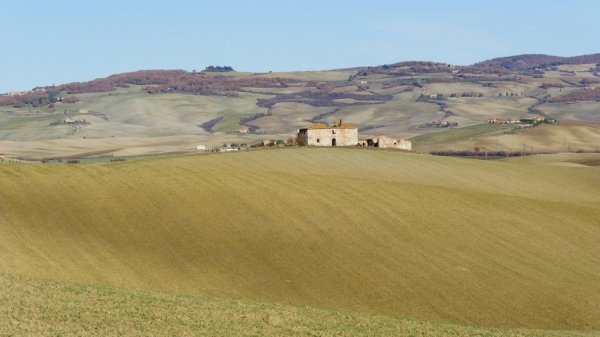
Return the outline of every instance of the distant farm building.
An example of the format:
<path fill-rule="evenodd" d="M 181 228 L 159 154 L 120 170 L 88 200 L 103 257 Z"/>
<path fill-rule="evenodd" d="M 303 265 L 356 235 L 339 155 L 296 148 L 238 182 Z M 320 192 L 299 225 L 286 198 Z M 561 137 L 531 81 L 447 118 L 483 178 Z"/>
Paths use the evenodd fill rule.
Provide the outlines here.
<path fill-rule="evenodd" d="M 196 148 L 198 151 L 205 151 L 207 150 L 207 146 L 205 145 L 197 145 Z"/>
<path fill-rule="evenodd" d="M 358 143 L 358 129 L 356 125 L 344 123 L 342 120 L 337 120 L 333 125 L 329 125 L 322 123 L 317 123 L 302 129 L 299 129 L 297 136 L 298 144 L 312 146 L 356 146 Z"/>
<path fill-rule="evenodd" d="M 231 144 L 223 144 L 223 148 L 222 146 L 219 150 L 219 152 L 231 152 L 238 151 L 241 149 Z"/>
<path fill-rule="evenodd" d="M 272 139 L 264 139 L 266 140 L 262 140 L 262 146 L 268 147 L 269 146 L 275 146 L 277 142 L 276 140 Z"/>
<path fill-rule="evenodd" d="M 498 117 L 493 117 L 488 119 L 488 124 L 518 124 L 522 122 L 519 120 L 514 120 Z"/>
<path fill-rule="evenodd" d="M 236 129 L 235 132 L 237 134 L 247 134 L 251 131 L 250 130 L 247 126 L 243 126 L 241 127 Z"/>
<path fill-rule="evenodd" d="M 550 124 L 554 124 L 558 123 L 558 120 L 552 117 L 545 116 L 541 115 L 528 115 L 528 116 L 521 118 L 518 120 L 514 120 L 497 117 L 488 118 L 487 123 L 490 124 L 520 124 L 526 126 L 535 126 L 543 123 Z"/>
<path fill-rule="evenodd" d="M 403 139 L 396 139 L 392 138 L 382 135 L 374 138 L 370 138 L 360 142 L 360 146 L 365 146 L 381 148 L 388 148 L 405 150 L 410 151 L 412 150 L 412 144 L 410 141 Z"/>

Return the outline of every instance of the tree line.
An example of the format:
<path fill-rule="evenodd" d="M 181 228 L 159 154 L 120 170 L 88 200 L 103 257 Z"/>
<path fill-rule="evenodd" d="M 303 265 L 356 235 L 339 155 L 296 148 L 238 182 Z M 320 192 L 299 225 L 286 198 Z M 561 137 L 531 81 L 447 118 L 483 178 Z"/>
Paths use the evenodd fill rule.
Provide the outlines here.
<path fill-rule="evenodd" d="M 231 72 L 235 70 L 230 66 L 217 66 L 209 65 L 211 66 L 207 66 L 205 69 L 206 72 Z"/>

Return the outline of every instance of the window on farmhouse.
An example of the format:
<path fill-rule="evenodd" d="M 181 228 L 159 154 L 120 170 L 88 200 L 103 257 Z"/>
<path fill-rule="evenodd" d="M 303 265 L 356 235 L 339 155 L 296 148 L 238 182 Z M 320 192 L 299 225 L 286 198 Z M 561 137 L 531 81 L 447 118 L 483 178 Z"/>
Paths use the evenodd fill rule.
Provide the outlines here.
<path fill-rule="evenodd" d="M 315 140 L 318 142 L 316 143 L 320 143 L 320 139 Z"/>
<path fill-rule="evenodd" d="M 336 133 L 335 130 L 332 130 L 332 134 L 335 134 Z"/>

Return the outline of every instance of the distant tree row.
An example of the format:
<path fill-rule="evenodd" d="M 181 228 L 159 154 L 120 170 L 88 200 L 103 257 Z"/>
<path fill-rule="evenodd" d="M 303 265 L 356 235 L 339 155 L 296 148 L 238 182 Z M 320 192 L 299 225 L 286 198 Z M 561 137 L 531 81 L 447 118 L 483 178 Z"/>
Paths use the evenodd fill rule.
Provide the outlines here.
<path fill-rule="evenodd" d="M 539 87 L 543 89 L 554 88 L 563 88 L 564 86 L 562 84 L 558 83 L 544 83 Z"/>
<path fill-rule="evenodd" d="M 582 79 L 579 83 L 585 86 L 593 84 L 597 84 L 600 83 L 600 79 L 590 78 L 584 78 L 586 79 Z"/>
<path fill-rule="evenodd" d="M 235 70 L 230 66 L 217 66 L 209 65 L 211 66 L 207 66 L 205 69 L 206 72 L 231 72 Z"/>
<path fill-rule="evenodd" d="M 38 107 L 47 105 L 51 103 L 49 95 L 45 92 L 37 91 L 33 91 L 20 95 L 16 95 L 4 96 L 0 97 L 0 105 L 11 105 L 20 108 L 20 107 L 29 106 Z"/>
<path fill-rule="evenodd" d="M 248 126 L 249 123 L 253 122 L 253 121 L 266 116 L 270 116 L 271 114 L 269 109 L 269 113 L 258 113 L 250 116 L 242 117 L 239 122 L 240 125 L 244 125 Z"/>
<path fill-rule="evenodd" d="M 451 65 L 442 63 L 415 61 L 410 61 L 406 62 L 401 62 L 392 64 L 388 64 L 374 67 L 369 67 L 361 69 L 354 76 L 366 76 L 370 74 L 385 74 L 397 76 L 408 76 L 433 73 L 451 73 L 454 69 Z"/>
<path fill-rule="evenodd" d="M 454 93 L 450 94 L 450 97 L 484 97 L 484 94 L 480 92 L 463 92 L 461 93 Z"/>
<path fill-rule="evenodd" d="M 223 116 L 219 116 L 206 122 L 200 125 L 204 130 L 208 132 L 212 132 L 213 127 L 225 117 Z"/>
<path fill-rule="evenodd" d="M 491 60 L 480 62 L 472 67 L 487 71 L 495 69 L 521 72 L 539 70 L 558 70 L 557 66 L 565 64 L 595 64 L 600 62 L 600 54 L 595 54 L 572 57 L 563 57 L 539 54 L 531 54 L 527 55 L 519 55 L 493 59 Z"/>
<path fill-rule="evenodd" d="M 437 93 L 430 95 L 422 94 L 421 93 L 417 99 L 418 102 L 431 102 L 435 103 L 439 102 L 443 102 L 447 100 L 443 93 Z"/>
<path fill-rule="evenodd" d="M 242 91 L 245 88 L 251 87 L 256 88 L 285 88 L 289 84 L 298 82 L 297 80 L 274 77 L 250 77 L 236 78 L 220 76 L 198 76 L 187 74 L 187 75 L 172 79 L 170 83 L 166 84 L 150 86 L 143 88 L 146 92 L 151 94 L 166 93 L 183 93 L 201 95 L 222 95 L 235 97 L 239 96 L 238 91 Z"/>
<path fill-rule="evenodd" d="M 508 97 L 511 96 L 509 97 L 518 96 L 523 96 L 523 95 L 522 91 L 521 93 L 510 92 L 507 92 L 503 93 L 499 93 L 498 96 L 500 97 L 504 96 Z"/>

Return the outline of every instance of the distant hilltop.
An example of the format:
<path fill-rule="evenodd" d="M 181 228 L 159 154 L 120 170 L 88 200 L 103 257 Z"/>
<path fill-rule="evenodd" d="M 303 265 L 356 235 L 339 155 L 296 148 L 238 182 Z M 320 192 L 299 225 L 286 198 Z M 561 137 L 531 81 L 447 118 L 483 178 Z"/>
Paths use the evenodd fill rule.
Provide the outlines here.
<path fill-rule="evenodd" d="M 550 69 L 559 65 L 596 64 L 600 69 L 600 53 L 568 57 L 539 54 L 526 54 L 496 58 L 465 66 L 454 65 L 446 63 L 423 61 L 406 61 L 390 64 L 349 68 L 343 70 L 355 70 L 360 74 L 366 75 L 370 73 L 393 73 L 400 76 L 407 75 L 427 74 L 437 72 L 445 72 L 455 74 L 462 72 L 507 74 L 514 73 L 532 74 L 539 69 Z M 44 93 L 47 91 L 51 93 L 64 92 L 71 94 L 93 92 L 102 92 L 111 91 L 121 86 L 128 85 L 157 85 L 178 84 L 180 88 L 185 81 L 189 81 L 189 75 L 212 76 L 219 76 L 218 73 L 235 72 L 234 68 L 230 66 L 217 66 L 211 65 L 200 71 L 193 70 L 189 72 L 181 69 L 169 70 L 143 70 L 111 75 L 105 78 L 100 78 L 85 82 L 73 82 L 56 86 L 37 87 L 29 91 L 24 91 L 0 93 L 0 96 L 21 96 Z M 223 83 L 211 86 L 207 85 L 201 86 L 194 85 L 195 94 L 213 94 L 218 91 L 231 92 L 249 83 L 234 83 L 230 80 L 222 91 Z M 172 91 L 178 89 L 170 88 L 160 88 L 164 91 Z M 0 101 L 0 105 L 7 105 L 7 99 Z M 52 100 L 48 98 L 47 102 L 42 98 L 43 103 L 49 104 Z M 394 73 L 397 68 L 402 68 L 402 72 Z"/>
<path fill-rule="evenodd" d="M 576 64 L 595 64 L 600 63 L 600 53 L 596 54 L 592 54 L 570 57 L 564 57 L 539 54 L 527 54 L 498 58 L 492 59 L 474 64 L 473 67 L 477 67 L 497 69 L 514 70 L 521 71 L 528 70 L 532 70 L 536 68 L 547 68 L 567 64 L 575 65 Z"/>

